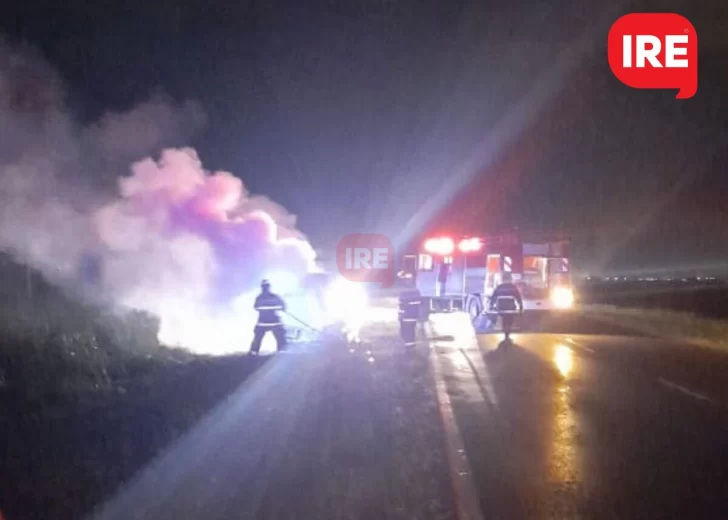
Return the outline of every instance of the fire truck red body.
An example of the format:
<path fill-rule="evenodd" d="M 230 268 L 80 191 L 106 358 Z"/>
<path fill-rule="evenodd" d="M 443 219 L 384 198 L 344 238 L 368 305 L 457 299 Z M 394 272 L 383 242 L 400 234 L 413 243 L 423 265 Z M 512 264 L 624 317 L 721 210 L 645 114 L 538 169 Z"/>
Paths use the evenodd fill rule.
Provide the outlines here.
<path fill-rule="evenodd" d="M 489 297 L 506 272 L 511 273 L 514 282 L 519 288 L 524 300 L 524 310 L 542 309 L 547 310 L 572 308 L 574 301 L 570 275 L 568 240 L 561 240 L 523 242 L 518 234 L 511 233 L 501 235 L 453 237 L 432 237 L 423 242 L 416 253 L 405 255 L 400 277 L 408 284 L 416 286 L 429 305 L 430 312 L 445 312 L 455 310 L 465 310 L 475 317 L 487 310 Z"/>

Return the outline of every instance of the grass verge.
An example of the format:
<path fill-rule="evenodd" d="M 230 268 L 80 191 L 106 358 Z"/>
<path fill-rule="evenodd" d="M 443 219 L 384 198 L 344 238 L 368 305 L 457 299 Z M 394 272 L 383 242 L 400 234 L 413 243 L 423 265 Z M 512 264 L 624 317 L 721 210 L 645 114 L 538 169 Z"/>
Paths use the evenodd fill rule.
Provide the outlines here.
<path fill-rule="evenodd" d="M 607 322 L 624 328 L 631 329 L 646 335 L 655 336 L 703 347 L 728 350 L 728 322 L 704 317 L 687 312 L 657 309 L 626 308 L 608 305 L 592 305 L 581 309 L 585 316 L 589 318 Z"/>
<path fill-rule="evenodd" d="M 207 358 L 160 346 L 156 337 L 159 323 L 150 316 L 133 312 L 124 313 L 91 305 L 44 282 L 36 273 L 28 280 L 26 268 L 0 256 L 0 510 L 7 520 L 60 520 L 81 518 L 204 416 L 262 364 L 239 356 Z"/>

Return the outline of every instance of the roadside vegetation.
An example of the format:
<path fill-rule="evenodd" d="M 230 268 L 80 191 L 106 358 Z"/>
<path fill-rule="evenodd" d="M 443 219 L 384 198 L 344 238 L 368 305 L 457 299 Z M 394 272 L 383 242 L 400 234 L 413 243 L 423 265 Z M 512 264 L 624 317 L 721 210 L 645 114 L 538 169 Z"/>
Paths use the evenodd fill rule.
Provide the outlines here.
<path fill-rule="evenodd" d="M 671 281 L 645 281 L 593 282 L 583 284 L 579 289 L 582 311 L 589 317 L 644 334 L 671 339 L 699 346 L 723 349 L 728 349 L 728 287 L 725 281 L 718 279 L 676 279 Z"/>
<path fill-rule="evenodd" d="M 139 313 L 124 314 L 86 304 L 45 283 L 40 276 L 4 256 L 0 258 L 0 452 L 0 510 L 6 519 L 78 519 L 107 497 L 169 443 L 181 435 L 242 382 L 256 368 L 241 357 L 209 358 L 193 356 L 185 351 L 160 347 L 156 338 L 158 323 L 150 316 Z"/>
<path fill-rule="evenodd" d="M 671 310 L 719 320 L 728 318 L 728 285 L 725 280 L 712 278 L 708 279 L 696 279 L 680 279 L 653 281 L 627 281 L 609 282 L 595 281 L 583 283 L 578 287 L 581 303 L 614 305 L 621 308 Z"/>
<path fill-rule="evenodd" d="M 728 321 L 703 317 L 694 313 L 664 309 L 647 309 L 624 307 L 619 307 L 612 305 L 592 305 L 583 310 L 589 317 L 609 322 L 647 335 L 661 337 L 710 348 L 728 349 Z"/>

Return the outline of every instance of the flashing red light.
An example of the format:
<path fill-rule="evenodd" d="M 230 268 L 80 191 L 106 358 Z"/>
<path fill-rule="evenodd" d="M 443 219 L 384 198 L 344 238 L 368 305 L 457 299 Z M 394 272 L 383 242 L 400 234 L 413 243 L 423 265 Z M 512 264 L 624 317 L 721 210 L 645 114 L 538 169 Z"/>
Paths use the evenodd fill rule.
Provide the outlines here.
<path fill-rule="evenodd" d="M 427 240 L 424 245 L 425 251 L 431 254 L 443 256 L 447 256 L 452 254 L 455 248 L 453 239 L 446 237 L 442 237 L 438 238 L 432 238 Z"/>
<path fill-rule="evenodd" d="M 463 253 L 467 253 L 479 251 L 483 248 L 483 244 L 479 238 L 469 238 L 461 240 L 458 246 L 459 250 Z"/>

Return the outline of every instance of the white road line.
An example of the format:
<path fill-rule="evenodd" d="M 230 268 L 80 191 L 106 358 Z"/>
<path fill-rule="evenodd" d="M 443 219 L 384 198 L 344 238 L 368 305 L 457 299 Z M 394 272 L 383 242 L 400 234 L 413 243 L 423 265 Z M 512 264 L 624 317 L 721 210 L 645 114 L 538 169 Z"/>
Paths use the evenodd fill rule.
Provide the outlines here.
<path fill-rule="evenodd" d="M 483 520 L 476 489 L 474 484 L 472 471 L 469 463 L 460 431 L 455 419 L 451 401 L 447 391 L 446 384 L 442 376 L 437 353 L 431 351 L 430 358 L 433 369 L 437 397 L 446 439 L 446 448 L 455 498 L 456 516 L 459 520 Z"/>
<path fill-rule="evenodd" d="M 478 348 L 478 355 L 474 358 L 468 355 L 464 349 L 459 349 L 469 367 L 482 398 L 490 404 L 494 409 L 498 410 L 498 400 L 490 379 L 488 375 L 488 371 L 480 354 L 480 349 Z"/>
<path fill-rule="evenodd" d="M 665 386 L 689 396 L 695 399 L 707 402 L 712 404 L 716 404 L 716 402 L 710 398 L 706 396 L 691 390 L 668 380 L 659 377 L 658 381 Z"/>

